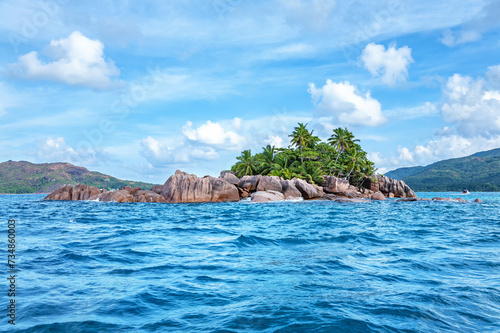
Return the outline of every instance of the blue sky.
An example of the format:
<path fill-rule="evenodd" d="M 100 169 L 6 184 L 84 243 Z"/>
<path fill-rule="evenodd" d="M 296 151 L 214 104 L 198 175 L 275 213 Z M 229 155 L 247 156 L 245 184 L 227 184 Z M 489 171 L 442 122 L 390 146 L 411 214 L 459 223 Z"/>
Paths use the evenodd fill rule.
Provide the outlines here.
<path fill-rule="evenodd" d="M 218 175 L 220 170 L 230 168 L 241 151 L 250 148 L 255 153 L 268 143 L 286 147 L 290 142 L 287 136 L 298 122 L 304 122 L 323 139 L 328 138 L 336 127 L 346 127 L 353 132 L 381 172 L 404 166 L 425 165 L 442 159 L 463 156 L 500 146 L 500 1 L 367 1 L 285 0 L 263 1 L 221 0 L 175 1 L 148 1 L 2 0 L 0 8 L 0 160 L 26 160 L 34 162 L 69 162 L 121 178 L 163 183 L 177 168 L 200 175 Z"/>

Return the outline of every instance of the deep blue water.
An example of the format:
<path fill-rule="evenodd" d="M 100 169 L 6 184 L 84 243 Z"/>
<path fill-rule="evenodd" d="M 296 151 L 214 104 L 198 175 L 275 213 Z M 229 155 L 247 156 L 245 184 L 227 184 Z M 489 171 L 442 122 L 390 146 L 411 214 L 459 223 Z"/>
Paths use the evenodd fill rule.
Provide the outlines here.
<path fill-rule="evenodd" d="M 393 200 L 363 204 L 342 204 L 327 201 L 261 204 L 241 203 L 193 204 L 123 204 L 92 202 L 43 202 L 40 195 L 0 195 L 0 210 L 3 221 L 0 237 L 4 267 L 1 286 L 2 331 L 41 332 L 310 332 L 500 332 L 500 194 L 474 193 L 466 199 L 482 198 L 483 204 L 432 202 L 397 203 Z M 18 269 L 16 291 L 17 316 L 15 327 L 7 324 L 7 222 L 9 218 L 16 218 L 16 250 Z M 433 197 L 433 193 L 418 193 L 423 197 Z"/>

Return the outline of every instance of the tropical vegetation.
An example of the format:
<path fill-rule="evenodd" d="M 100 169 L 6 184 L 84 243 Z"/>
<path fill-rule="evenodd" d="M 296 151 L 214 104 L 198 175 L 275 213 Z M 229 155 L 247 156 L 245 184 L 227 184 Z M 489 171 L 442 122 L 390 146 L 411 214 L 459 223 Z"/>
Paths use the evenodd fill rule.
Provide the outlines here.
<path fill-rule="evenodd" d="M 307 128 L 307 124 L 299 123 L 290 135 L 290 145 L 286 148 L 280 148 L 269 145 L 263 147 L 261 152 L 253 155 L 250 149 L 243 151 L 231 169 L 239 177 L 246 175 L 267 175 L 278 176 L 286 179 L 299 178 L 320 185 L 325 174 L 346 179 L 355 186 L 359 186 L 364 179 L 373 175 L 376 170 L 373 163 L 367 158 L 367 154 L 362 149 L 358 141 L 350 131 L 345 128 L 336 128 L 325 143 L 318 136 L 314 135 L 314 131 Z"/>

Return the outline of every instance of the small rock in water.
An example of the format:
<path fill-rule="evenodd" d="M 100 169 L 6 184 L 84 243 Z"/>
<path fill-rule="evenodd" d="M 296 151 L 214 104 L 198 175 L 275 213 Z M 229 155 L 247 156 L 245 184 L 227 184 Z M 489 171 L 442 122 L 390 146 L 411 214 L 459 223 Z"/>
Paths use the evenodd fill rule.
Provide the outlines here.
<path fill-rule="evenodd" d="M 483 203 L 483 201 L 478 198 L 477 198 L 473 201 L 476 203 Z"/>
<path fill-rule="evenodd" d="M 378 191 L 374 193 L 371 197 L 372 200 L 386 200 L 386 197 L 379 191 Z"/>

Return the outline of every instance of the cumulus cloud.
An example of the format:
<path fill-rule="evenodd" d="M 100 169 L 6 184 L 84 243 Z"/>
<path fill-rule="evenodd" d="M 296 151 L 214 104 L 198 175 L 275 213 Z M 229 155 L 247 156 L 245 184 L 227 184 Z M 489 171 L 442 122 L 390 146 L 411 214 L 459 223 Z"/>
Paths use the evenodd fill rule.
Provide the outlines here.
<path fill-rule="evenodd" d="M 218 158 L 218 154 L 213 147 L 193 147 L 187 145 L 182 141 L 176 145 L 168 142 L 169 141 L 161 141 L 149 136 L 146 138 L 141 140 L 141 146 L 140 155 L 146 158 L 151 165 L 159 168 L 171 165 L 180 164 L 185 164 L 190 163 L 194 160 L 213 160 Z"/>
<path fill-rule="evenodd" d="M 55 138 L 49 137 L 38 146 L 36 156 L 39 161 L 48 162 L 67 162 L 84 165 L 98 165 L 103 162 L 112 160 L 109 154 L 108 154 L 99 148 L 85 149 L 87 148 L 78 148 L 76 149 L 66 143 L 64 137 L 57 137 Z"/>
<path fill-rule="evenodd" d="M 389 85 L 393 85 L 399 82 L 406 81 L 408 77 L 408 68 L 414 61 L 411 55 L 411 48 L 405 46 L 398 49 L 393 45 L 386 50 L 384 46 L 373 43 L 369 43 L 364 49 L 361 56 L 365 68 L 375 77 L 380 77 L 382 82 Z"/>
<path fill-rule="evenodd" d="M 243 143 L 246 139 L 233 131 L 240 130 L 243 121 L 239 118 L 235 118 L 222 124 L 217 122 L 208 121 L 198 127 L 193 127 L 193 123 L 188 121 L 182 129 L 182 136 L 174 139 L 157 139 L 150 136 L 141 140 L 141 147 L 140 154 L 147 159 L 150 164 L 154 167 L 163 167 L 181 164 L 185 164 L 202 160 L 213 160 L 218 159 L 221 151 L 232 151 L 241 149 Z"/>
<path fill-rule="evenodd" d="M 116 84 L 112 79 L 112 77 L 119 75 L 119 71 L 111 60 L 106 60 L 103 53 L 104 45 L 98 40 L 91 40 L 78 31 L 75 31 L 67 38 L 56 40 L 52 40 L 44 52 L 52 61 L 44 63 L 40 58 L 38 52 L 34 51 L 24 55 L 20 56 L 18 62 L 9 66 L 10 73 L 15 76 L 27 79 L 48 80 L 65 83 L 71 85 L 85 86 L 97 89 L 106 89 Z"/>
<path fill-rule="evenodd" d="M 466 137 L 482 136 L 488 138 L 495 136 L 500 135 L 500 91 L 496 90 L 490 90 L 487 88 L 488 82 L 481 78 L 475 79 L 471 77 L 455 74 L 449 78 L 446 85 L 443 90 L 443 97 L 444 101 L 441 109 L 441 113 L 444 120 L 455 125 L 458 133 Z M 488 73 L 494 73 L 493 70 Z"/>
<path fill-rule="evenodd" d="M 215 123 L 208 121 L 204 124 L 194 129 L 192 122 L 188 121 L 182 130 L 183 133 L 189 140 L 208 145 L 224 146 L 227 149 L 239 149 L 241 145 L 245 140 L 245 138 L 230 130 L 225 130 L 219 123 Z M 234 120 L 235 124 L 241 126 L 241 120 Z"/>
<path fill-rule="evenodd" d="M 328 79 L 326 83 L 322 88 L 317 88 L 314 83 L 310 83 L 308 91 L 311 95 L 313 102 L 317 109 L 317 115 L 324 117 L 333 117 L 333 120 L 345 125 L 379 126 L 387 121 L 381 110 L 381 105 L 376 99 L 372 98 L 369 92 L 363 95 L 358 91 L 356 86 L 352 85 L 347 81 L 338 83 Z"/>

